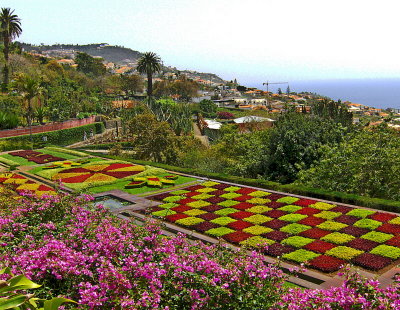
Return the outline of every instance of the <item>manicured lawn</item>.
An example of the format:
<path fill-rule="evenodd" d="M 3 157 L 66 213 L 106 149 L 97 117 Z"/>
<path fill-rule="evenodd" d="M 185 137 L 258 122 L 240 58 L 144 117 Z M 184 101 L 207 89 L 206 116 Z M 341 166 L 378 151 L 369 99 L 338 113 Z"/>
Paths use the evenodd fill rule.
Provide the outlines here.
<path fill-rule="evenodd" d="M 130 180 L 123 180 L 125 181 L 116 182 L 112 184 L 109 184 L 96 187 L 93 187 L 87 190 L 91 193 L 99 193 L 112 190 L 117 189 L 127 192 L 127 193 L 136 195 L 141 194 L 148 192 L 152 192 L 159 191 L 163 189 L 173 188 L 171 187 L 173 186 L 165 186 L 161 189 L 157 187 L 151 187 L 145 186 L 136 188 L 128 189 L 124 187 L 129 183 L 130 183 Z M 191 177 L 179 176 L 175 181 L 175 185 L 178 185 L 190 182 L 196 181 L 196 179 Z M 169 173 L 165 174 L 159 175 L 162 176 L 172 175 Z"/>

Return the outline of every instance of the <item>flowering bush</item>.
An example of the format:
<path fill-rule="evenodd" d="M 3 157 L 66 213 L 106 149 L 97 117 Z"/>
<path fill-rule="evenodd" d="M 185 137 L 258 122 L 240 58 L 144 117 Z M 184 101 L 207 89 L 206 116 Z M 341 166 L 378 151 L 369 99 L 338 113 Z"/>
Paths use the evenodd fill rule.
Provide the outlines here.
<path fill-rule="evenodd" d="M 217 118 L 220 119 L 234 119 L 235 117 L 233 113 L 229 112 L 223 112 L 219 111 L 221 112 L 217 112 Z"/>

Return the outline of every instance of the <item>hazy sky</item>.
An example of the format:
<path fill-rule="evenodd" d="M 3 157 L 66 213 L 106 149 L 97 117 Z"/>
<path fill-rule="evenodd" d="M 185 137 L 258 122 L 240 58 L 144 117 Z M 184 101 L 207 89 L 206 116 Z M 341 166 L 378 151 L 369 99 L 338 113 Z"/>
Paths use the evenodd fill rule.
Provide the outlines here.
<path fill-rule="evenodd" d="M 213 72 L 228 80 L 236 78 L 244 84 L 256 84 L 266 81 L 353 78 L 400 77 L 400 54 L 399 23 L 400 1 L 383 0 L 379 1 L 361 0 L 301 0 L 110 0 L 0 0 L 0 6 L 13 8 L 22 21 L 23 33 L 19 41 L 38 44 L 69 43 L 99 43 L 106 42 L 113 45 L 121 45 L 143 52 L 152 50 L 161 56 L 165 64 L 175 66 L 181 69 L 192 69 L 205 72 Z"/>

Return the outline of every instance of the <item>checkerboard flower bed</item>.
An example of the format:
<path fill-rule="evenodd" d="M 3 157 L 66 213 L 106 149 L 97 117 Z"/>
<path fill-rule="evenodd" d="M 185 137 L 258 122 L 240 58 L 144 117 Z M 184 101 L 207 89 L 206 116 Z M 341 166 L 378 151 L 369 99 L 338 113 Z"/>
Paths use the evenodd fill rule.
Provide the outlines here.
<path fill-rule="evenodd" d="M 212 237 L 221 238 L 236 245 L 257 246 L 261 244 L 268 244 L 265 253 L 274 257 L 278 256 L 285 260 L 298 263 L 308 262 L 310 268 L 325 272 L 334 272 L 347 263 L 353 263 L 365 269 L 377 271 L 394 263 L 400 256 L 400 217 L 388 213 L 348 207 L 320 201 L 276 194 L 246 187 L 233 186 L 229 184 L 208 181 L 201 184 L 191 186 L 169 193 L 159 194 L 149 198 L 163 203 L 153 209 L 161 214 L 160 209 L 167 209 L 177 213 L 165 215 L 164 219 L 170 222 L 199 232 Z"/>

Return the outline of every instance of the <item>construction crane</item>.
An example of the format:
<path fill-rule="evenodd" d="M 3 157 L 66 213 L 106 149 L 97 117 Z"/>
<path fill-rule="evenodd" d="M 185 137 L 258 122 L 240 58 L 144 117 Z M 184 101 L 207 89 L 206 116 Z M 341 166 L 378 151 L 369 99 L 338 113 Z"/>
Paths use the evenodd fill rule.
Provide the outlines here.
<path fill-rule="evenodd" d="M 269 97 L 269 85 L 272 84 L 288 84 L 288 82 L 270 82 L 268 81 L 262 84 L 267 86 L 267 104 L 266 104 L 269 108 L 269 101 L 268 103 Z"/>

